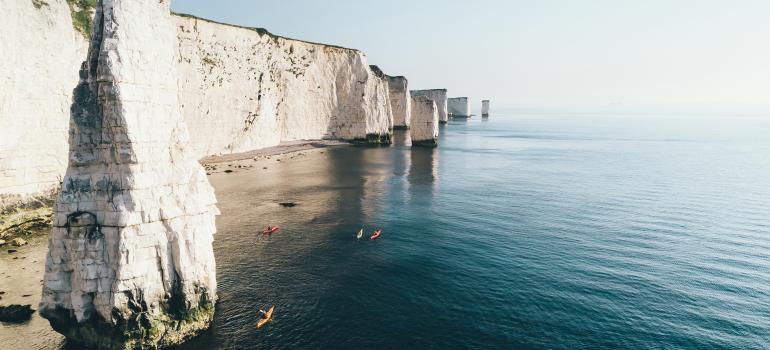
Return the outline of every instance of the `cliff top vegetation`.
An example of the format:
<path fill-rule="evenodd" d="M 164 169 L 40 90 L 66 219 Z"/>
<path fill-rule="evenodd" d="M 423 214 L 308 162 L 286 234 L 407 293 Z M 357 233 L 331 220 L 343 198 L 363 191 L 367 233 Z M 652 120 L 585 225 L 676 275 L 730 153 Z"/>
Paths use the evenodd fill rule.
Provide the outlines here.
<path fill-rule="evenodd" d="M 72 21 L 74 29 L 81 33 L 86 39 L 90 38 L 92 26 L 92 22 L 97 0 L 67 0 L 71 13 Z"/>

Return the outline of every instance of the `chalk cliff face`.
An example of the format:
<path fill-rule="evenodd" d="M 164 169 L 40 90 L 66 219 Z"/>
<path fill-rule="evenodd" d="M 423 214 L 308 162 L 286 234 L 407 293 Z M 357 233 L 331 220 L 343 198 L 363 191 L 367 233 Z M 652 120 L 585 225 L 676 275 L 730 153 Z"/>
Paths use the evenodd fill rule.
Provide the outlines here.
<path fill-rule="evenodd" d="M 388 83 L 390 103 L 393 112 L 394 128 L 399 128 L 403 129 L 408 128 L 411 122 L 411 98 L 408 87 L 408 80 L 402 76 L 388 76 Z"/>
<path fill-rule="evenodd" d="M 467 97 L 459 97 L 455 98 L 448 98 L 448 113 L 450 116 L 461 117 L 469 117 L 471 114 L 469 100 Z"/>
<path fill-rule="evenodd" d="M 2 0 L 0 4 L 0 88 L 0 208 L 26 201 L 35 196 L 49 193 L 58 185 L 67 163 L 67 133 L 72 90 L 78 81 L 78 70 L 87 50 L 86 40 L 73 26 L 68 5 L 64 0 L 33 1 L 29 0 Z"/>
<path fill-rule="evenodd" d="M 275 145 L 282 141 L 326 138 L 388 142 L 392 125 L 387 87 L 369 66 L 364 54 L 355 50 L 282 38 L 259 29 L 230 26 L 188 16 L 174 16 L 179 39 L 179 84 L 182 112 L 190 129 L 193 147 L 199 156 L 244 151 Z"/>
<path fill-rule="evenodd" d="M 437 146 L 439 127 L 439 118 L 438 109 L 435 101 L 429 99 L 423 96 L 414 96 L 411 102 L 411 112 L 412 118 L 410 130 L 410 137 L 414 146 L 428 146 L 433 147 Z"/>
<path fill-rule="evenodd" d="M 432 89 L 430 90 L 415 90 L 411 91 L 411 96 L 423 96 L 431 100 L 435 101 L 438 109 L 439 119 L 439 123 L 446 123 L 448 120 L 447 89 Z"/>
<path fill-rule="evenodd" d="M 52 327 L 73 342 L 105 349 L 128 349 L 161 347 L 176 344 L 206 329 L 213 317 L 216 289 L 215 266 L 212 244 L 217 212 L 213 190 L 189 145 L 189 135 L 178 104 L 175 24 L 169 14 L 169 2 L 153 0 L 100 0 L 96 10 L 95 28 L 89 52 L 80 74 L 81 80 L 75 91 L 71 110 L 69 148 L 69 164 L 55 209 L 54 227 L 50 237 L 40 314 L 50 320 Z"/>
<path fill-rule="evenodd" d="M 196 157 L 244 151 L 275 145 L 283 141 L 329 138 L 389 144 L 393 123 L 386 79 L 381 78 L 369 67 L 365 54 L 356 50 L 277 37 L 264 30 L 226 25 L 182 15 L 171 15 L 177 39 L 175 67 L 178 72 L 179 105 L 190 134 L 190 143 Z M 0 56 L 0 129 L 4 130 L 0 142 L 0 209 L 55 191 L 67 167 L 67 129 L 74 86 L 78 80 L 78 70 L 87 51 L 87 40 L 76 30 L 66 0 L 0 0 Z"/>

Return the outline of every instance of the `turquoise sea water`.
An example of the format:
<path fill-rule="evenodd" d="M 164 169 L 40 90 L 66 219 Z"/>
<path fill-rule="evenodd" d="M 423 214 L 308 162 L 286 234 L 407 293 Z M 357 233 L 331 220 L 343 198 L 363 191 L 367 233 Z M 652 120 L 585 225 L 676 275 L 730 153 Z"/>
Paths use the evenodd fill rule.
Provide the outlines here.
<path fill-rule="evenodd" d="M 215 244 L 221 300 L 212 329 L 182 349 L 316 349 L 582 348 L 587 349 L 727 348 L 744 349 L 770 347 L 770 120 L 744 118 L 623 116 L 523 115 L 451 122 L 442 129 L 439 149 L 411 149 L 398 134 L 396 146 L 384 148 L 338 148 L 269 164 L 268 168 L 212 175 L 222 210 Z M 255 329 L 257 307 L 276 306 L 275 320 L 259 331 Z M 380 241 L 356 241 L 358 228 L 384 229 Z M 283 231 L 266 240 L 256 233 L 269 224 L 280 224 Z M 278 201 L 297 201 L 298 207 L 282 208 Z"/>

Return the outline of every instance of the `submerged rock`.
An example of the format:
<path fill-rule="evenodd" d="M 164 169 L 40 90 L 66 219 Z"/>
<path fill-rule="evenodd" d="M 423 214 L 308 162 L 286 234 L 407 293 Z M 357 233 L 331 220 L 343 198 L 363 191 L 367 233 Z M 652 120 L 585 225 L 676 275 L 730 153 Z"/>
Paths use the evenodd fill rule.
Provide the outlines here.
<path fill-rule="evenodd" d="M 31 308 L 31 305 L 11 305 L 7 306 L 0 306 L 0 322 L 19 323 L 25 322 L 31 318 L 31 315 L 36 311 Z"/>
<path fill-rule="evenodd" d="M 289 208 L 297 206 L 297 203 L 293 202 L 281 202 L 280 205 L 284 207 Z"/>

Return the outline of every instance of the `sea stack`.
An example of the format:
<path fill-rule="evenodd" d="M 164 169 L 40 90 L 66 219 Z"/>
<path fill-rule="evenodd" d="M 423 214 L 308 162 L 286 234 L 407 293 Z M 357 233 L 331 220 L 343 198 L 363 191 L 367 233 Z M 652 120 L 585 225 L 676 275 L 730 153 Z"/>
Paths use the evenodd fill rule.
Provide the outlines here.
<path fill-rule="evenodd" d="M 389 97 L 394 121 L 394 129 L 407 129 L 411 122 L 411 97 L 408 88 L 408 80 L 402 76 L 388 76 Z"/>
<path fill-rule="evenodd" d="M 412 121 L 410 131 L 411 140 L 413 146 L 421 146 L 436 147 L 438 138 L 439 126 L 439 118 L 438 109 L 435 101 L 429 99 L 423 96 L 416 96 L 412 98 L 411 107 Z"/>
<path fill-rule="evenodd" d="M 431 100 L 435 101 L 437 108 L 440 123 L 447 123 L 448 119 L 447 104 L 447 89 L 431 89 L 429 90 L 415 90 L 411 91 L 411 96 L 414 97 L 419 96 L 423 96 Z"/>
<path fill-rule="evenodd" d="M 487 117 L 489 116 L 490 104 L 490 100 L 483 100 L 482 102 L 482 106 L 481 111 L 482 117 Z"/>
<path fill-rule="evenodd" d="M 468 97 L 459 97 L 455 98 L 448 98 L 448 112 L 450 116 L 454 117 L 463 118 L 467 118 L 471 116 L 469 100 Z"/>
<path fill-rule="evenodd" d="M 170 16 L 169 1 L 145 0 L 100 0 L 97 5 L 89 52 L 80 74 L 81 81 L 76 88 L 71 109 L 68 168 L 55 207 L 54 227 L 50 235 L 40 312 L 55 330 L 65 335 L 70 343 L 102 349 L 147 349 L 176 345 L 208 328 L 213 317 L 216 298 L 215 264 L 212 246 L 217 211 L 214 192 L 189 146 L 188 132 L 179 108 L 175 50 L 177 43 L 176 30 Z"/>
<path fill-rule="evenodd" d="M 383 87 L 382 92 L 384 96 L 384 101 L 383 105 L 387 128 L 386 132 L 381 134 L 377 132 L 375 139 L 376 143 L 382 143 L 391 144 L 390 136 L 394 123 L 394 118 L 389 90 L 389 78 L 377 65 L 369 65 L 370 69 L 376 79 L 380 81 L 379 85 Z M 380 139 L 383 134 L 385 135 L 385 140 L 383 143 Z M 367 132 L 367 138 L 369 142 L 370 136 Z M 365 99 L 369 97 L 364 94 Z"/>

